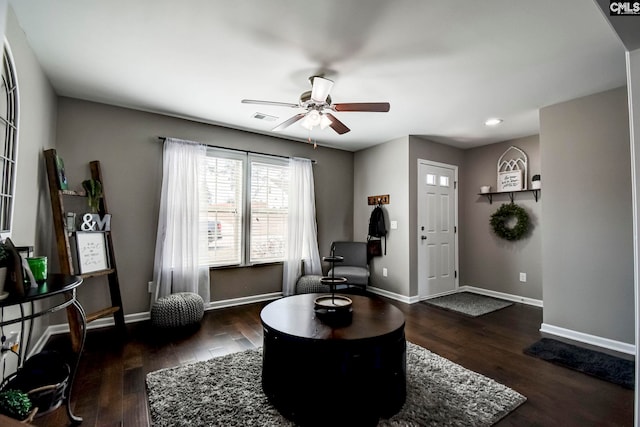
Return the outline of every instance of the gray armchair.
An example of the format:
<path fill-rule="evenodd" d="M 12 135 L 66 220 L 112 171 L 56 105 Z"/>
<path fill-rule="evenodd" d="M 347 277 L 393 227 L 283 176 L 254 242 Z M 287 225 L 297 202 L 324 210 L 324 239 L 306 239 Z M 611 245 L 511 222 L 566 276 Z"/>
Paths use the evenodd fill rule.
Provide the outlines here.
<path fill-rule="evenodd" d="M 347 279 L 347 286 L 357 286 L 364 289 L 368 285 L 369 279 L 369 269 L 367 257 L 367 246 L 366 242 L 333 242 L 331 249 L 332 255 L 344 257 L 343 262 L 335 264 L 334 268 L 328 272 L 328 276 L 335 275 L 335 277 L 343 277 Z"/>

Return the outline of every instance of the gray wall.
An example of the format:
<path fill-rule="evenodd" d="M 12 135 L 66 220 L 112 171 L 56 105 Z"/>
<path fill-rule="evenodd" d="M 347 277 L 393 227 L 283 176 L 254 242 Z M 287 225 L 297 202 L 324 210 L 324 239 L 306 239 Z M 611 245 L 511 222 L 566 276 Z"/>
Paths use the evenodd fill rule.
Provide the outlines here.
<path fill-rule="evenodd" d="M 430 160 L 460 166 L 463 161 L 463 151 L 414 136 L 399 138 L 355 153 L 354 170 L 354 234 L 357 240 L 366 240 L 368 227 L 368 222 L 372 207 L 367 205 L 367 196 L 390 194 L 390 204 L 384 206 L 388 231 L 386 256 L 374 258 L 371 263 L 371 285 L 407 298 L 416 296 L 418 292 L 417 277 L 417 163 L 418 159 Z M 398 228 L 394 230 L 390 229 L 390 221 L 398 221 Z M 383 277 L 382 268 L 388 268 L 388 277 Z"/>
<path fill-rule="evenodd" d="M 51 247 L 51 239 L 47 231 L 51 225 L 50 216 L 50 205 L 47 186 L 46 173 L 42 151 L 43 147 L 55 146 L 56 108 L 56 96 L 27 42 L 25 35 L 19 25 L 12 9 L 9 7 L 6 28 L 6 35 L 14 58 L 19 88 L 19 131 L 15 205 L 12 238 L 16 245 L 34 245 L 38 254 L 49 255 Z"/>
<path fill-rule="evenodd" d="M 530 177 L 541 172 L 538 135 L 470 149 L 464 151 L 464 167 L 461 171 L 460 181 L 464 183 L 460 188 L 460 244 L 461 248 L 460 285 L 467 285 L 524 297 L 542 300 L 541 238 L 542 234 L 541 213 L 542 198 L 536 203 L 532 193 L 517 193 L 513 201 L 526 210 L 531 222 L 531 228 L 526 238 L 513 242 L 507 241 L 496 236 L 493 232 L 489 223 L 491 215 L 504 203 L 510 203 L 509 197 L 505 195 L 494 196 L 492 205 L 485 196 L 478 196 L 481 185 L 491 185 L 493 191 L 497 190 L 497 163 L 499 158 L 509 147 L 514 146 L 524 151 L 528 158 L 528 188 L 531 188 Z M 522 284 L 519 280 L 519 272 L 527 273 L 527 282 Z M 543 188 L 547 182 L 543 177 Z"/>
<path fill-rule="evenodd" d="M 390 194 L 390 203 L 384 206 L 386 223 L 388 231 L 387 240 L 387 255 L 374 258 L 370 264 L 371 273 L 370 282 L 372 286 L 400 295 L 409 296 L 409 213 L 407 209 L 409 196 L 408 188 L 409 178 L 407 164 L 409 145 L 409 137 L 403 137 L 355 153 L 354 164 L 354 215 L 353 219 L 354 239 L 358 241 L 366 241 L 369 219 L 373 206 L 367 205 L 367 196 Z M 390 221 L 398 221 L 398 229 L 390 230 Z M 382 268 L 388 268 L 388 277 L 383 277 Z"/>
<path fill-rule="evenodd" d="M 25 245 L 34 247 L 37 254 L 51 257 L 51 236 L 49 232 L 51 225 L 51 213 L 42 148 L 55 145 L 56 108 L 56 96 L 28 44 L 25 35 L 19 25 L 12 9 L 8 8 L 7 12 L 6 31 L 5 36 L 9 43 L 14 59 L 19 89 L 19 130 L 14 213 L 11 237 L 13 242 L 18 246 Z M 34 326 L 32 344 L 36 342 L 52 318 L 45 316 L 34 321 Z M 2 310 L 4 318 L 15 317 L 18 313 L 17 307 Z M 14 362 L 14 358 L 7 358 L 9 365 Z M 20 325 L 15 325 L 4 330 L 12 330 Z M 13 368 L 8 366 L 5 375 Z"/>
<path fill-rule="evenodd" d="M 113 236 L 125 314 L 149 311 L 149 296 L 146 285 L 152 278 L 154 252 L 161 183 L 162 145 L 156 137 L 168 136 L 197 141 L 213 145 L 280 155 L 304 157 L 317 160 L 314 170 L 320 254 L 327 254 L 332 240 L 352 240 L 353 202 L 353 153 L 320 147 L 316 150 L 309 144 L 290 141 L 148 113 L 67 98 L 60 98 L 58 103 L 57 150 L 64 160 L 70 188 L 79 188 L 81 181 L 89 176 L 88 161 L 100 160 L 103 172 L 105 191 L 112 217 Z M 213 301 L 282 291 L 281 264 L 267 267 L 260 267 L 214 270 L 211 274 Z M 93 285 L 104 278 L 89 279 L 80 290 L 80 299 L 89 311 L 101 308 L 108 299 L 107 286 Z"/>
<path fill-rule="evenodd" d="M 409 200 L 408 209 L 410 229 L 408 241 L 410 256 L 410 295 L 414 296 L 418 295 L 418 233 L 417 202 L 418 159 L 433 161 L 451 165 L 458 166 L 459 177 L 458 188 L 463 188 L 465 184 L 460 173 L 464 170 L 463 164 L 466 168 L 464 157 L 464 151 L 456 148 L 433 142 L 423 138 L 414 136 L 410 136 L 408 165 L 409 179 L 408 183 L 409 193 Z"/>
<path fill-rule="evenodd" d="M 628 110 L 626 88 L 620 88 L 540 109 L 540 142 L 542 173 L 544 190 L 542 244 L 544 311 L 544 323 L 576 331 L 627 343 L 634 343 L 634 305 L 631 185 Z"/>
<path fill-rule="evenodd" d="M 634 207 L 634 266 L 634 283 L 635 301 L 636 307 L 640 307 L 639 277 L 640 255 L 640 233 L 638 227 L 640 220 L 639 214 L 640 210 L 639 202 L 640 200 L 640 182 L 639 178 L 640 168 L 640 48 L 627 54 L 627 66 L 630 106 L 632 113 L 630 117 L 631 126 L 632 172 L 633 187 L 634 197 L 633 201 Z M 640 382 L 640 337 L 640 319 L 636 308 L 635 327 L 635 341 L 636 345 L 635 352 L 636 365 L 635 377 L 636 391 Z M 640 401 L 640 393 L 635 392 L 635 419 L 639 419 Z"/>

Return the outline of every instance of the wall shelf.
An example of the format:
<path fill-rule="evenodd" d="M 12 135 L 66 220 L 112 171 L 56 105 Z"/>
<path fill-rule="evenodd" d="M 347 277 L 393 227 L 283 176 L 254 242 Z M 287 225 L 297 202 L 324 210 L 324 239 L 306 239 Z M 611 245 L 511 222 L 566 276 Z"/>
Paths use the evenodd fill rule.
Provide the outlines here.
<path fill-rule="evenodd" d="M 499 192 L 477 193 L 481 196 L 485 196 L 488 200 L 490 204 L 492 204 L 494 195 L 500 195 L 507 194 L 509 197 L 512 204 L 514 200 L 514 194 L 519 193 L 526 193 L 530 192 L 533 193 L 536 202 L 538 202 L 539 197 L 541 189 L 526 189 L 528 190 L 508 191 L 503 192 Z"/>

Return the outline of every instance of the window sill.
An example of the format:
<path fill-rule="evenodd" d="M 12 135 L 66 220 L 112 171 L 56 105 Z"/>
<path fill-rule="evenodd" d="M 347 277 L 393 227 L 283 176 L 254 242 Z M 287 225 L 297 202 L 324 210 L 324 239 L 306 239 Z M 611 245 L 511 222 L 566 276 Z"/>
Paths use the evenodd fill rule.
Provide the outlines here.
<path fill-rule="evenodd" d="M 285 261 L 274 261 L 270 262 L 261 263 L 245 264 L 229 265 L 219 266 L 210 266 L 209 269 L 210 271 L 215 270 L 223 270 L 232 269 L 245 268 L 264 267 L 278 265 L 283 265 Z"/>

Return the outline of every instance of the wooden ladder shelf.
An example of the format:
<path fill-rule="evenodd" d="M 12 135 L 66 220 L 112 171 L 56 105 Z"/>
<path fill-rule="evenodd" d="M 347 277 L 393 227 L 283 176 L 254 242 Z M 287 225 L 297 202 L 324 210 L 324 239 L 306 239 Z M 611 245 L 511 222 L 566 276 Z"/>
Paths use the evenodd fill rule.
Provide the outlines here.
<path fill-rule="evenodd" d="M 67 197 L 87 197 L 86 193 L 82 191 L 76 191 L 61 189 L 58 175 L 57 154 L 55 149 L 44 150 L 51 201 L 59 261 L 61 273 L 80 276 L 84 279 L 100 276 L 107 276 L 111 301 L 112 305 L 86 315 L 87 322 L 113 315 L 116 327 L 124 332 L 125 327 L 121 296 L 111 232 L 105 230 L 106 243 L 109 259 L 109 268 L 85 274 L 75 274 L 73 255 L 71 249 L 70 240 L 76 236 L 68 231 L 66 225 L 66 215 L 63 201 Z M 102 218 L 108 212 L 107 203 L 99 161 L 91 161 L 89 165 L 92 179 L 100 181 L 103 188 L 103 193 L 98 211 Z M 76 317 L 68 312 L 68 317 L 71 333 L 72 343 L 74 347 L 78 344 L 76 339 L 80 325 Z"/>

